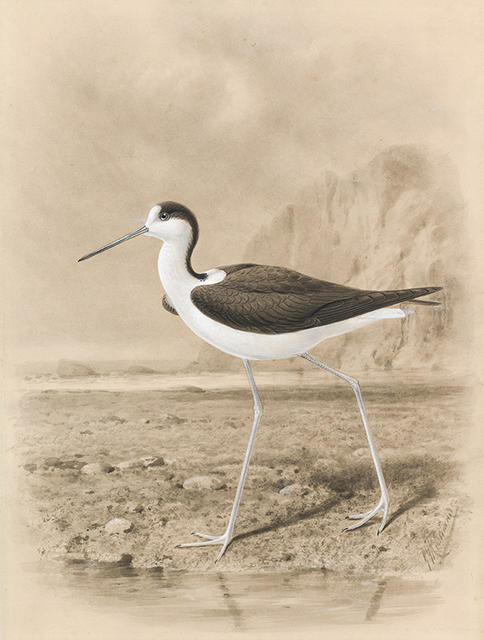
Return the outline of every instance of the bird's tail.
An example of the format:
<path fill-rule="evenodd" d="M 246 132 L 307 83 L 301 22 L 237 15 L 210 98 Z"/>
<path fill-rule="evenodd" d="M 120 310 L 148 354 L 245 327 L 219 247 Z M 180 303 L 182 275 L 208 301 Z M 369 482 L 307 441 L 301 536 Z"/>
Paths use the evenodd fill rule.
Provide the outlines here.
<path fill-rule="evenodd" d="M 443 287 L 434 286 L 432 287 L 425 287 L 409 289 L 385 291 L 381 292 L 385 299 L 385 306 L 389 306 L 392 304 L 398 304 L 402 302 L 407 302 L 413 304 L 417 304 L 435 306 L 441 304 L 435 301 L 419 300 L 415 298 L 429 295 L 441 290 Z"/>

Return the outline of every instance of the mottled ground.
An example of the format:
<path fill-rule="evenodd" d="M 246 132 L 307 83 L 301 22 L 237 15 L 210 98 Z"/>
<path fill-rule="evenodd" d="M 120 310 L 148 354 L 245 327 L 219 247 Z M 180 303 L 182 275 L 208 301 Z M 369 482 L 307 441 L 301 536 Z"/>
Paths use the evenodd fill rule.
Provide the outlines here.
<path fill-rule="evenodd" d="M 265 385 L 261 391 L 264 414 L 238 518 L 236 538 L 217 567 L 221 570 L 316 567 L 339 571 L 408 573 L 429 571 L 444 562 L 455 547 L 456 529 L 465 526 L 469 511 L 460 480 L 459 451 L 467 425 L 462 388 L 452 383 L 418 384 L 410 382 L 399 385 L 396 374 L 386 383 L 361 385 L 391 496 L 390 518 L 386 530 L 377 537 L 378 519 L 356 531 L 342 532 L 347 514 L 367 510 L 379 500 L 378 486 L 352 390 L 343 383 Z M 203 377 L 197 386 L 165 391 L 154 389 L 119 391 L 82 388 L 82 380 L 71 388 L 29 390 L 22 399 L 16 448 L 23 473 L 22 507 L 33 541 L 43 558 L 78 562 L 129 563 L 137 567 L 169 567 L 183 569 L 213 569 L 217 548 L 177 549 L 175 544 L 192 540 L 190 532 L 196 530 L 216 534 L 223 533 L 229 514 L 252 421 L 252 403 L 249 388 L 203 389 Z M 115 518 L 126 518 L 128 531 L 114 532 L 120 522 L 105 526 Z M 185 480 L 199 476 L 207 477 L 205 489 Z M 288 495 L 280 490 L 291 485 L 297 485 Z"/>

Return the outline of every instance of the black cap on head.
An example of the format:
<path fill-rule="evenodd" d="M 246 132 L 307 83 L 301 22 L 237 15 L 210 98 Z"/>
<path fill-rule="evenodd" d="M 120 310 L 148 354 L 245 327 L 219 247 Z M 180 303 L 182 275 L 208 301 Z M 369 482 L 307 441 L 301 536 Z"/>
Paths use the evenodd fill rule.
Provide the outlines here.
<path fill-rule="evenodd" d="M 191 265 L 191 255 L 199 237 L 199 226 L 196 218 L 192 211 L 185 206 L 179 203 L 171 201 L 166 201 L 158 204 L 161 208 L 158 215 L 159 219 L 163 221 L 175 218 L 186 220 L 190 226 L 192 231 L 191 241 L 187 250 L 187 269 L 191 274 L 200 279 L 205 279 L 207 274 L 199 274 L 194 271 Z"/>

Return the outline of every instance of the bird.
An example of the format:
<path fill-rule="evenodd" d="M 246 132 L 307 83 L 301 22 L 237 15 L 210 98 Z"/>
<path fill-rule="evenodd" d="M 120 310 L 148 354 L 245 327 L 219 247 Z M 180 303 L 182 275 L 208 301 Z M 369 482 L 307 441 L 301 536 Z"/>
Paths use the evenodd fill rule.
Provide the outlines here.
<path fill-rule="evenodd" d="M 326 339 L 353 331 L 383 319 L 405 318 L 413 311 L 392 306 L 407 301 L 431 305 L 440 304 L 432 300 L 415 300 L 441 290 L 440 286 L 385 290 L 360 289 L 315 278 L 285 267 L 251 263 L 245 263 L 216 267 L 199 273 L 192 267 L 192 255 L 199 238 L 198 220 L 188 207 L 173 201 L 166 201 L 150 207 L 144 226 L 80 258 L 79 263 L 140 235 L 155 238 L 163 243 L 158 256 L 158 272 L 164 292 L 162 303 L 164 309 L 177 316 L 201 339 L 222 351 L 242 360 L 253 397 L 254 411 L 251 431 L 231 511 L 225 531 L 221 534 L 191 533 L 200 540 L 176 545 L 181 548 L 221 545 L 215 561 L 219 561 L 233 540 L 237 515 L 262 413 L 262 406 L 250 363 L 259 360 L 275 360 L 300 357 L 349 384 L 355 395 L 379 485 L 380 497 L 375 507 L 363 512 L 347 516 L 353 522 L 342 531 L 356 530 L 378 514 L 383 514 L 377 532 L 381 533 L 388 521 L 389 494 L 368 421 L 359 383 L 355 378 L 331 367 L 311 355 L 310 350 Z"/>

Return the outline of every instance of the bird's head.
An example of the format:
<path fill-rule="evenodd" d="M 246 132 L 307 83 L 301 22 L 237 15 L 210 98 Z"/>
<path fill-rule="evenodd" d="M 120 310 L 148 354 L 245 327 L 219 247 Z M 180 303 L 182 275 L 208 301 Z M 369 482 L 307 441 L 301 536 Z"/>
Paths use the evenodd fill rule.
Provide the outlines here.
<path fill-rule="evenodd" d="M 156 205 L 151 208 L 148 214 L 144 225 L 138 229 L 117 240 L 110 243 L 101 248 L 86 255 L 79 259 L 79 262 L 94 256 L 139 235 L 144 235 L 157 238 L 167 243 L 182 245 L 191 253 L 198 239 L 198 223 L 193 213 L 185 206 L 175 202 L 168 201 Z"/>
<path fill-rule="evenodd" d="M 175 202 L 168 201 L 154 206 L 149 212 L 144 226 L 147 228 L 146 235 L 160 239 L 165 242 L 182 243 L 189 242 L 193 237 L 198 239 L 198 223 L 193 213 L 185 206 Z"/>

